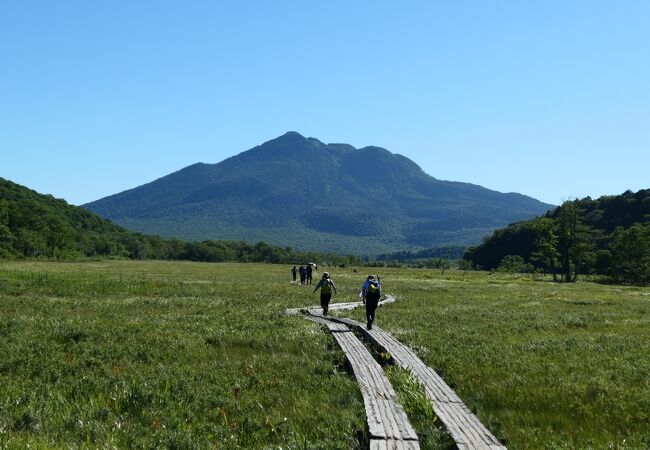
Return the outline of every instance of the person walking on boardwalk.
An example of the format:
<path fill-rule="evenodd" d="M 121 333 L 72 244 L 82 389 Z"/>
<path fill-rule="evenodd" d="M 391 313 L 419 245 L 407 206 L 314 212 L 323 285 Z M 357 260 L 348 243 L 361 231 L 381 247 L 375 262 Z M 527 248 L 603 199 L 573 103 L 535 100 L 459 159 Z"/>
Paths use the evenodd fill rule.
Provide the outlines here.
<path fill-rule="evenodd" d="M 330 301 L 332 294 L 332 289 L 337 294 L 335 283 L 332 281 L 328 272 L 324 272 L 322 277 L 316 286 L 313 292 L 315 293 L 319 288 L 321 289 L 320 300 L 323 311 L 323 315 L 327 315 Z"/>
<path fill-rule="evenodd" d="M 367 329 L 371 331 L 375 316 L 375 312 L 381 297 L 381 285 L 379 279 L 375 279 L 375 275 L 369 275 L 362 286 L 361 294 L 364 305 L 365 303 L 367 323 Z"/>
<path fill-rule="evenodd" d="M 295 264 L 291 270 L 292 276 L 292 282 L 296 283 L 296 278 L 298 270 L 297 269 Z"/>

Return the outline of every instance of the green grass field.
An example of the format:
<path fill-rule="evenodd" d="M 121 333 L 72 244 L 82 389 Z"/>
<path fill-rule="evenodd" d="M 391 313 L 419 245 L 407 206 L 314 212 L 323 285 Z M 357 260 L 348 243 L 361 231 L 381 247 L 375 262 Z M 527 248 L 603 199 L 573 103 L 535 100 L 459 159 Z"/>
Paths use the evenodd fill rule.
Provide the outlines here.
<path fill-rule="evenodd" d="M 343 354 L 333 345 L 331 337 L 307 320 L 283 316 L 284 308 L 319 303 L 309 288 L 289 284 L 288 266 L 109 261 L 76 263 L 0 262 L 0 447 L 25 448 L 167 447 L 172 448 L 362 448 L 367 441 L 362 400 L 354 378 L 345 371 Z M 426 362 L 440 372 L 484 422 L 509 448 L 649 448 L 650 436 L 650 289 L 579 283 L 571 286 L 532 281 L 526 277 L 407 269 L 381 269 L 385 290 L 396 295 L 398 303 L 379 309 L 376 323 L 413 347 Z M 340 291 L 335 301 L 352 301 L 368 269 L 330 269 Z M 420 411 L 416 427 L 433 436 L 435 420 L 416 397 L 406 410 Z M 423 440 L 423 448 L 445 447 L 448 441 L 441 436 Z M 389 376 L 408 393 L 409 378 L 394 370 Z M 346 314 L 361 318 L 361 311 Z"/>

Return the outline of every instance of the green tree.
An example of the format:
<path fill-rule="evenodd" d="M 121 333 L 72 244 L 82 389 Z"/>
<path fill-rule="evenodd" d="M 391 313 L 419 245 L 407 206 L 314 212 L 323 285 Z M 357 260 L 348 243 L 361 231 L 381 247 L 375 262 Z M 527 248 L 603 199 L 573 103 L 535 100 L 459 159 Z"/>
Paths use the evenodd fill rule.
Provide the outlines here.
<path fill-rule="evenodd" d="M 553 281 L 557 281 L 557 274 L 560 268 L 559 262 L 561 257 L 558 250 L 557 225 L 557 221 L 547 217 L 537 219 L 535 224 L 538 237 L 535 242 L 535 250 L 531 255 L 531 261 L 545 272 L 553 274 Z"/>
<path fill-rule="evenodd" d="M 16 246 L 20 252 L 21 255 L 25 257 L 33 257 L 48 256 L 48 248 L 47 243 L 43 234 L 28 228 L 19 229 L 16 238 Z"/>
<path fill-rule="evenodd" d="M 562 279 L 565 282 L 575 282 L 579 272 L 584 272 L 588 263 L 593 255 L 594 248 L 592 235 L 590 227 L 584 224 L 582 216 L 583 211 L 572 201 L 567 201 L 557 209 L 557 248 Z"/>
<path fill-rule="evenodd" d="M 0 258 L 7 258 L 13 255 L 13 245 L 15 238 L 9 227 L 9 204 L 5 199 L 0 199 Z"/>
<path fill-rule="evenodd" d="M 472 270 L 472 265 L 471 261 L 464 259 L 460 259 L 458 262 L 458 269 L 467 272 L 468 270 Z"/>
<path fill-rule="evenodd" d="M 506 255 L 502 260 L 497 270 L 501 272 L 518 273 L 527 273 L 532 272 L 534 268 L 531 264 L 525 262 L 523 258 L 519 255 Z"/>
<path fill-rule="evenodd" d="M 610 274 L 613 262 L 613 258 L 612 253 L 610 249 L 600 249 L 595 253 L 594 268 L 596 273 L 603 274 Z"/>
<path fill-rule="evenodd" d="M 650 223 L 643 224 L 635 224 L 628 228 L 619 227 L 614 231 L 610 247 L 611 257 L 610 274 L 614 280 L 624 282 L 650 282 Z"/>

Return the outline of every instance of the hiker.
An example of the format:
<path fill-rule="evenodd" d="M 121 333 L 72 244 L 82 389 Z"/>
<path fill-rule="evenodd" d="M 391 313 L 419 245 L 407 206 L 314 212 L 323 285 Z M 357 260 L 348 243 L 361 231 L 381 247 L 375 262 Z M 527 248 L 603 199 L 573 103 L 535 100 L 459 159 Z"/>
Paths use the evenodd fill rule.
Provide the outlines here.
<path fill-rule="evenodd" d="M 308 264 L 306 267 L 306 284 L 312 285 L 312 280 L 313 268 L 311 264 Z"/>
<path fill-rule="evenodd" d="M 305 284 L 306 274 L 306 267 L 303 265 L 302 265 L 299 270 L 300 278 L 300 283 L 301 285 Z"/>
<path fill-rule="evenodd" d="M 291 270 L 292 276 L 292 282 L 294 283 L 296 282 L 296 278 L 298 270 L 297 269 L 295 264 Z"/>
<path fill-rule="evenodd" d="M 316 286 L 313 292 L 314 294 L 320 287 L 321 291 L 320 298 L 320 303 L 323 310 L 323 315 L 327 315 L 328 311 L 329 303 L 331 299 L 332 293 L 332 289 L 337 294 L 335 283 L 331 280 L 328 272 L 324 272 L 321 279 Z"/>
<path fill-rule="evenodd" d="M 381 285 L 378 278 L 376 280 L 374 275 L 369 275 L 363 285 L 362 284 L 361 296 L 366 309 L 367 327 L 368 331 L 372 329 L 372 325 L 375 317 L 375 312 L 381 297 Z"/>

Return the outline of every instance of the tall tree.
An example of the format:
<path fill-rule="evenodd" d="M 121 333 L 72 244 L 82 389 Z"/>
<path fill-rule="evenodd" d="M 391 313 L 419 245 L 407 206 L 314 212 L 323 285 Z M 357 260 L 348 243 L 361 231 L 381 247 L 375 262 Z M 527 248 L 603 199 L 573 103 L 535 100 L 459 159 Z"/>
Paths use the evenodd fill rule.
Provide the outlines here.
<path fill-rule="evenodd" d="M 584 272 L 593 253 L 594 247 L 591 228 L 585 225 L 582 217 L 583 211 L 572 201 L 567 201 L 557 209 L 557 250 L 559 255 L 559 259 L 562 281 L 567 282 L 575 282 L 579 272 Z"/>
<path fill-rule="evenodd" d="M 531 255 L 531 260 L 536 266 L 540 268 L 546 273 L 551 273 L 553 277 L 553 281 L 557 281 L 557 276 L 559 269 L 560 254 L 558 250 L 558 239 L 557 235 L 558 229 L 558 225 L 556 221 L 547 217 L 543 217 L 536 220 L 535 224 L 538 237 L 535 242 L 535 250 Z"/>

